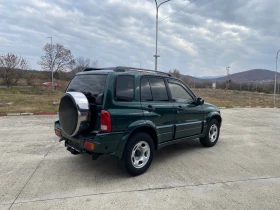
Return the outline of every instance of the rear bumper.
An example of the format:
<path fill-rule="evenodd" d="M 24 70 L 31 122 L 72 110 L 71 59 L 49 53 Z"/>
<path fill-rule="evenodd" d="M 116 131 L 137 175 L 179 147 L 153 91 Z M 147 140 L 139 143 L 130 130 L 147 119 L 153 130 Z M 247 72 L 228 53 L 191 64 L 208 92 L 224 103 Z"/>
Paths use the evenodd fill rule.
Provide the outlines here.
<path fill-rule="evenodd" d="M 65 147 L 67 148 L 69 147 L 75 150 L 79 153 L 96 154 L 109 154 L 114 153 L 116 152 L 119 145 L 119 143 L 123 135 L 123 132 L 100 133 L 94 134 L 94 133 L 86 135 L 79 135 L 76 137 L 70 137 L 65 134 L 61 129 L 59 121 L 55 121 L 54 127 L 56 135 L 60 132 L 60 138 L 65 141 Z M 84 142 L 88 142 L 94 144 L 94 149 L 92 150 L 89 149 L 84 147 Z"/>

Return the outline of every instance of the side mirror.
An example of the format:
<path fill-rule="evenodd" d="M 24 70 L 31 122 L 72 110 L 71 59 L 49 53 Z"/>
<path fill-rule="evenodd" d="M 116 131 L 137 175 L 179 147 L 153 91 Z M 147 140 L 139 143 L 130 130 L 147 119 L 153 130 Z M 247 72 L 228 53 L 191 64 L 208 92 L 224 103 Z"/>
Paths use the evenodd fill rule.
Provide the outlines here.
<path fill-rule="evenodd" d="M 100 93 L 97 97 L 96 100 L 96 104 L 101 105 L 103 104 L 103 101 L 104 93 Z"/>
<path fill-rule="evenodd" d="M 199 105 L 203 105 L 204 103 L 204 99 L 199 97 L 198 99 L 197 97 L 196 104 Z"/>

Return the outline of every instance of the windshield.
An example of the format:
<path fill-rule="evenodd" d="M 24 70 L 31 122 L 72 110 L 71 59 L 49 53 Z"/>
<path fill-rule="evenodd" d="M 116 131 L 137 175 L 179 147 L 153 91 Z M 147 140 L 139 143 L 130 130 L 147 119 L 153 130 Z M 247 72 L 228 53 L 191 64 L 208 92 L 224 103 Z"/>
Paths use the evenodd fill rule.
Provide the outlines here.
<path fill-rule="evenodd" d="M 89 75 L 78 75 L 73 78 L 68 87 L 66 91 L 67 92 L 81 92 L 85 94 L 87 96 L 91 96 L 95 97 L 99 94 L 104 92 L 104 87 L 105 89 L 107 75 L 97 75 L 91 74 Z"/>

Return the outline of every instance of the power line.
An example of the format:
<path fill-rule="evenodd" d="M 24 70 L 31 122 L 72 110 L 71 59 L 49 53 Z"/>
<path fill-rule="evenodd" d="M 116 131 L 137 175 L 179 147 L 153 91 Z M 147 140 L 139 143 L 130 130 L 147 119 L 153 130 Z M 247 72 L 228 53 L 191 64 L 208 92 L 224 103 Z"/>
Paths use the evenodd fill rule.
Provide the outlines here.
<path fill-rule="evenodd" d="M 190 2 L 186 5 L 172 14 L 161 20 L 158 22 L 161 22 L 167 19 L 176 14 L 188 6 L 194 2 L 196 1 L 194 0 Z"/>

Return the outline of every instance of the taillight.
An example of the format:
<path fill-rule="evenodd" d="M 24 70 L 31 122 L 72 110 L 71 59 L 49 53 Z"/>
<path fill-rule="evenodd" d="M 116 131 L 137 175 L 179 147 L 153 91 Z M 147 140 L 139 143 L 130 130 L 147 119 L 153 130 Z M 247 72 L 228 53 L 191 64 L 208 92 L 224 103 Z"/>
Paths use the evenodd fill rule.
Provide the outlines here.
<path fill-rule="evenodd" d="M 55 134 L 60 137 L 61 137 L 61 133 L 60 130 L 56 129 L 55 130 Z"/>
<path fill-rule="evenodd" d="M 95 148 L 94 144 L 86 141 L 84 143 L 84 147 L 91 150 L 94 150 L 94 146 Z"/>
<path fill-rule="evenodd" d="M 101 111 L 100 124 L 100 130 L 104 132 L 111 132 L 112 127 L 111 122 L 111 116 L 109 112 L 104 110 Z"/>

